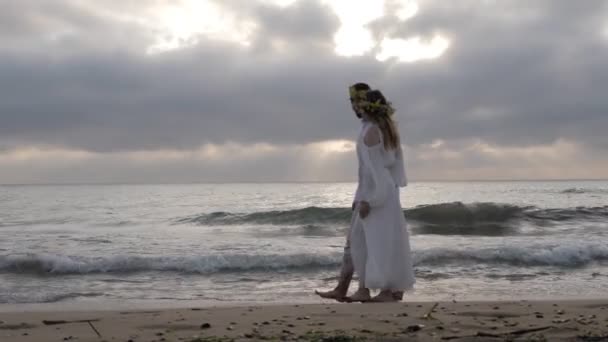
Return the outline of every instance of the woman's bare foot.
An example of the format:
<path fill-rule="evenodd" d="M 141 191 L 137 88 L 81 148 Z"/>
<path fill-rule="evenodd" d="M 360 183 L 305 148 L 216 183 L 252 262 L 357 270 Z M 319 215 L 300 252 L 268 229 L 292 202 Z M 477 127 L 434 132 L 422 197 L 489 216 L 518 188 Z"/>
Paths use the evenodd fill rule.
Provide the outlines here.
<path fill-rule="evenodd" d="M 333 299 L 337 301 L 341 302 L 346 300 L 346 292 L 339 289 L 333 289 L 335 290 L 327 291 L 321 291 L 315 290 L 315 293 L 322 298 L 329 299 Z"/>
<path fill-rule="evenodd" d="M 374 297 L 369 300 L 371 302 L 395 302 L 399 300 L 395 298 L 395 297 L 392 291 L 388 290 L 382 290 L 378 295 Z"/>
<path fill-rule="evenodd" d="M 347 297 L 350 301 L 355 302 L 366 302 L 370 300 L 371 298 L 369 289 L 364 288 L 360 288 L 351 296 Z"/>
<path fill-rule="evenodd" d="M 392 294 L 393 298 L 398 301 L 399 301 L 403 300 L 404 292 L 402 291 L 393 291 Z"/>

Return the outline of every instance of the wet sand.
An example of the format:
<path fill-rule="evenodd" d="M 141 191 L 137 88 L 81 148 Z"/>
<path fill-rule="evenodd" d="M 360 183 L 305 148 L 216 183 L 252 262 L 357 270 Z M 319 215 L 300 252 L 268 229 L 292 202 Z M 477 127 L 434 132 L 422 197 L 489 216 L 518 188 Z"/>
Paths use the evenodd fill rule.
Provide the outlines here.
<path fill-rule="evenodd" d="M 20 312 L 0 313 L 0 342 L 23 341 L 208 341 L 256 341 L 260 340 L 293 341 L 535 341 L 608 341 L 608 299 L 592 300 L 484 302 L 413 302 L 382 304 L 338 304 L 327 301 L 322 304 L 192 308 L 131 311 L 96 311 L 93 306 L 90 311 Z"/>

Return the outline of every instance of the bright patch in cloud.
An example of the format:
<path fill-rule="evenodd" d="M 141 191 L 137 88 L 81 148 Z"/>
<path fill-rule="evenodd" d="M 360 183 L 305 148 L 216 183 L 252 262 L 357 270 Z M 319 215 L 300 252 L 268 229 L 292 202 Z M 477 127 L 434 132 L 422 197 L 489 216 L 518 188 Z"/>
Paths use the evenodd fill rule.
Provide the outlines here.
<path fill-rule="evenodd" d="M 335 51 L 338 55 L 350 57 L 351 56 L 360 56 L 370 51 L 376 44 L 376 43 L 370 31 L 360 26 L 352 25 L 354 26 L 342 26 L 334 36 L 335 47 Z"/>
<path fill-rule="evenodd" d="M 551 144 L 520 147 L 503 147 L 490 144 L 483 141 L 478 141 L 468 148 L 468 150 L 499 160 L 508 159 L 515 159 L 524 160 L 531 163 L 541 163 L 551 161 L 557 162 L 563 161 L 565 157 L 572 157 L 583 149 L 578 143 L 560 139 Z"/>
<path fill-rule="evenodd" d="M 287 7 L 292 5 L 299 0 L 262 0 L 263 4 L 264 3 L 275 5 L 281 7 Z"/>
<path fill-rule="evenodd" d="M 320 181 L 352 179 L 356 171 L 351 165 L 355 165 L 354 142 L 346 140 L 329 140 L 303 144 L 291 144 L 281 145 L 265 143 L 247 144 L 232 142 L 221 144 L 206 144 L 194 149 L 164 149 L 99 153 L 57 146 L 22 146 L 0 151 L 0 184 L 61 183 L 167 182 L 232 181 Z"/>
<path fill-rule="evenodd" d="M 256 26 L 254 22 L 245 20 L 224 9 L 216 3 L 208 0 L 183 0 L 179 2 L 173 2 L 160 7 L 155 12 L 155 26 L 159 37 L 157 43 L 149 48 L 149 53 L 161 52 L 195 44 L 198 42 L 198 36 L 203 35 L 208 38 L 235 42 L 245 45 L 250 45 L 249 39 Z"/>
<path fill-rule="evenodd" d="M 449 46 L 449 41 L 443 37 L 438 35 L 434 37 L 429 41 L 425 41 L 419 36 L 407 39 L 393 39 L 385 37 L 379 44 L 366 25 L 386 15 L 385 10 L 386 1 L 382 0 L 351 1 L 347 0 L 326 0 L 326 2 L 335 12 L 342 24 L 334 36 L 335 52 L 339 55 L 348 57 L 353 56 L 360 56 L 370 52 L 379 45 L 381 51 L 375 57 L 382 62 L 395 57 L 402 62 L 414 62 L 420 60 L 437 58 L 442 55 Z M 393 14 L 401 21 L 407 20 L 418 14 L 419 6 L 417 2 L 409 0 L 396 0 L 396 10 Z"/>
<path fill-rule="evenodd" d="M 0 151 L 0 184 L 53 183 L 168 182 L 223 181 L 323 181 L 353 180 L 356 173 L 355 143 L 348 140 L 327 140 L 305 144 L 271 144 L 267 143 L 247 144 L 233 142 L 222 144 L 208 144 L 192 149 L 164 149 L 102 153 L 61 147 L 45 146 L 23 146 Z M 413 180 L 432 179 L 538 179 L 595 178 L 605 177 L 608 167 L 607 160 L 595 157 L 599 152 L 590 153 L 586 147 L 573 141 L 561 139 L 549 144 L 522 146 L 502 146 L 479 140 L 454 142 L 437 139 L 425 145 L 405 146 L 407 168 Z"/>
<path fill-rule="evenodd" d="M 310 147 L 321 152 L 325 154 L 354 152 L 355 148 L 355 143 L 351 141 L 347 140 L 330 140 L 311 144 Z"/>
<path fill-rule="evenodd" d="M 400 7 L 395 14 L 400 20 L 404 21 L 409 19 L 413 17 L 417 14 L 419 10 L 419 6 L 418 5 L 415 1 L 405 0 L 400 0 L 399 3 Z"/>
<path fill-rule="evenodd" d="M 436 149 L 442 147 L 445 143 L 446 142 L 440 139 L 436 139 L 429 145 L 431 148 Z"/>
<path fill-rule="evenodd" d="M 384 10 L 385 2 L 376 0 L 363 0 L 359 1 L 345 0 L 327 0 L 326 2 L 334 11 L 338 17 L 342 25 L 334 37 L 335 51 L 338 55 L 345 56 L 360 56 L 370 51 L 376 44 L 373 38 L 371 31 L 365 27 L 369 23 L 385 15 Z"/>
<path fill-rule="evenodd" d="M 384 38 L 380 45 L 381 50 L 375 57 L 380 61 L 385 61 L 395 57 L 402 62 L 413 62 L 421 60 L 438 58 L 449 48 L 449 41 L 441 36 L 437 35 L 434 38 L 427 42 L 423 41 L 421 37 L 417 36 L 409 39 L 396 39 Z"/>
<path fill-rule="evenodd" d="M 222 6 L 220 2 L 208 0 L 183 0 L 164 3 L 154 9 L 149 24 L 157 33 L 158 38 L 156 43 L 148 49 L 148 53 L 158 53 L 197 44 L 201 38 L 228 41 L 247 46 L 251 43 L 250 39 L 257 27 L 256 23 Z M 384 38 L 380 43 L 375 39 L 370 29 L 365 26 L 386 15 L 386 0 L 380 0 L 324 0 L 325 4 L 333 10 L 341 22 L 341 26 L 334 35 L 335 53 L 346 57 L 366 55 L 379 45 L 381 52 L 375 57 L 382 62 L 396 56 L 400 61 L 409 62 L 438 57 L 448 48 L 448 41 L 438 35 L 429 42 L 423 42 L 419 36 L 405 40 Z M 419 10 L 418 2 L 409 0 L 393 0 L 395 12 L 391 13 L 401 20 L 406 20 L 416 15 Z M 284 7 L 293 5 L 299 0 L 256 0 L 263 3 Z"/>
<path fill-rule="evenodd" d="M 84 160 L 95 155 L 94 153 L 83 150 L 67 149 L 63 149 L 54 147 L 38 146 L 27 146 L 23 147 L 17 148 L 0 153 L 0 164 L 17 163 L 23 163 L 33 161 L 52 161 L 56 160 L 67 161 Z"/>

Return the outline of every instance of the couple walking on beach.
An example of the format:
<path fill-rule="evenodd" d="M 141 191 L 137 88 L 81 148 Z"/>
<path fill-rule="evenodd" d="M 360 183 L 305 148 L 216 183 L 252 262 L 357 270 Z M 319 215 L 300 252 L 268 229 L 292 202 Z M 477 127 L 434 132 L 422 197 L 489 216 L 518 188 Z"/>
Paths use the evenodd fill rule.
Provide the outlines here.
<path fill-rule="evenodd" d="M 401 300 L 405 291 L 412 289 L 415 282 L 409 240 L 409 236 L 399 197 L 399 187 L 404 187 L 407 183 L 402 151 L 397 126 L 392 117 L 394 110 L 384 96 L 379 90 L 373 90 L 366 83 L 356 83 L 349 88 L 351 107 L 362 124 L 356 147 L 358 162 L 358 184 L 352 207 L 351 223 L 347 235 L 338 285 L 333 290 L 325 292 L 315 291 L 320 297 L 341 301 L 354 302 L 392 302 Z M 359 289 L 351 296 L 347 296 L 349 286 L 355 271 L 359 279 Z M 378 294 L 372 298 L 370 290 L 379 290 Z"/>

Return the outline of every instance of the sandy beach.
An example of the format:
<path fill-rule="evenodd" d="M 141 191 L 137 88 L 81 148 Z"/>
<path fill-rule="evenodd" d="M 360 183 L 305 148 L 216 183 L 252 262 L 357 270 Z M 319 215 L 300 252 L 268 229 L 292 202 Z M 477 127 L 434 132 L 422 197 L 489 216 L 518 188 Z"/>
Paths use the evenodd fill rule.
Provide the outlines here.
<path fill-rule="evenodd" d="M 195 307 L 176 309 L 129 311 L 16 312 L 0 313 L 0 342 L 22 341 L 238 341 L 261 340 L 316 341 L 442 341 L 608 341 L 608 299 L 600 300 L 483 302 L 416 302 L 381 304 L 337 304 L 328 302 L 324 304 L 224 307 Z"/>

